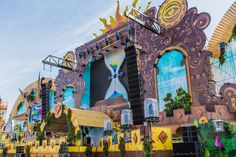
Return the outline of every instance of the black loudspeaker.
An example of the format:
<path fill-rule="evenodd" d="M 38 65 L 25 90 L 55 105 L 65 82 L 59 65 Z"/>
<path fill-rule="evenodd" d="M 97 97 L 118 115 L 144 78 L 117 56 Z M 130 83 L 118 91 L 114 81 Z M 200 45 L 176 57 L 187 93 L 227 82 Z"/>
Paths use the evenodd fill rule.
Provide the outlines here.
<path fill-rule="evenodd" d="M 61 144 L 60 147 L 59 152 L 60 154 L 64 154 L 68 153 L 68 145 L 66 144 Z"/>
<path fill-rule="evenodd" d="M 185 126 L 187 127 L 182 127 L 183 141 L 186 142 L 198 141 L 197 130 L 196 126 Z"/>
<path fill-rule="evenodd" d="M 203 157 L 203 153 L 202 151 L 200 142 L 185 142 L 183 143 L 173 143 L 173 145 L 174 157 L 180 157 L 184 156 L 189 157 Z"/>
<path fill-rule="evenodd" d="M 144 118 L 143 99 L 142 92 L 140 86 L 141 86 L 139 73 L 137 60 L 136 49 L 134 46 L 131 46 L 125 49 L 126 57 L 125 62 L 126 60 L 127 68 L 128 87 L 128 94 L 129 100 L 133 114 L 133 121 L 135 125 L 143 124 Z"/>
<path fill-rule="evenodd" d="M 24 152 L 24 146 L 17 146 L 16 149 L 16 153 L 19 154 L 25 153 Z"/>
<path fill-rule="evenodd" d="M 91 145 L 91 137 L 84 137 L 83 144 L 84 145 Z"/>
<path fill-rule="evenodd" d="M 46 82 L 48 83 L 41 83 L 41 88 L 42 104 L 42 113 L 43 119 L 47 119 L 46 118 L 47 113 L 50 111 L 50 95 L 49 97 L 51 86 L 52 86 L 52 82 L 50 81 Z"/>

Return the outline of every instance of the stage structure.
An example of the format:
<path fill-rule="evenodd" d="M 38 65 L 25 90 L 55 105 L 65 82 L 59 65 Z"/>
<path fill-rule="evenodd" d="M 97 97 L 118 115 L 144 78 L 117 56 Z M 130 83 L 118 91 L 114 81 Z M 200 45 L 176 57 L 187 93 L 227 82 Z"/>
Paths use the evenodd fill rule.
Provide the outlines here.
<path fill-rule="evenodd" d="M 117 0 L 117 8 L 115 16 L 110 18 L 110 24 L 103 18 L 99 19 L 104 25 L 101 35 L 69 52 L 62 58 L 50 55 L 43 60 L 42 63 L 61 68 L 55 80 L 40 78 L 34 83 L 22 91 L 13 108 L 11 116 L 14 128 L 11 132 L 11 138 L 4 135 L 4 145 L 8 147 L 8 152 L 12 154 L 16 153 L 21 154 L 22 145 L 28 145 L 27 149 L 32 156 L 43 155 L 54 155 L 89 156 L 93 155 L 100 156 L 119 156 L 126 152 L 125 156 L 140 156 L 147 155 L 168 157 L 188 155 L 193 156 L 201 156 L 203 152 L 212 154 L 223 153 L 233 154 L 236 149 L 236 146 L 229 144 L 234 143 L 236 112 L 235 102 L 236 86 L 234 70 L 235 55 L 236 22 L 232 12 L 236 13 L 236 2 L 234 2 L 223 18 L 206 49 L 206 36 L 204 31 L 210 23 L 212 17 L 206 12 L 198 12 L 198 8 L 188 8 L 187 0 L 165 0 L 159 8 L 150 7 L 152 0 L 148 4 L 144 11 L 136 8 L 137 0 L 134 0 L 131 9 L 126 8 L 123 14 L 120 13 L 120 4 Z M 10 148 L 15 147 L 9 142 L 10 138 L 20 142 L 16 150 Z M 219 31 L 225 32 L 230 31 L 224 39 Z M 24 135 L 23 142 L 18 138 Z M 228 75 L 223 76 L 223 72 L 227 71 Z"/>

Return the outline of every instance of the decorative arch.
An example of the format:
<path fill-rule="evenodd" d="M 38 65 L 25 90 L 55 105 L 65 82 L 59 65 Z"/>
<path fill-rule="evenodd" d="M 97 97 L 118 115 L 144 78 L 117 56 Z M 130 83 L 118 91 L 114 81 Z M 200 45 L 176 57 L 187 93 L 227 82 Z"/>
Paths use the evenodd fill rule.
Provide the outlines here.
<path fill-rule="evenodd" d="M 188 54 L 184 49 L 176 47 L 172 47 L 174 48 L 169 48 L 164 51 L 160 52 L 160 54 L 157 58 L 155 62 L 155 72 L 156 90 L 158 101 L 159 101 L 160 111 L 164 111 L 164 104 L 163 100 L 165 97 L 167 93 L 171 93 L 175 96 L 175 91 L 180 87 L 184 88 L 186 90 L 191 94 L 191 88 L 189 78 L 189 73 L 188 62 L 186 58 L 188 57 Z M 184 81 L 181 84 L 175 83 L 177 81 L 179 81 L 179 79 Z M 166 68 L 168 68 L 168 71 L 165 71 Z M 173 80 L 177 80 L 175 81 L 173 82 Z M 172 69 L 173 71 L 170 70 Z"/>

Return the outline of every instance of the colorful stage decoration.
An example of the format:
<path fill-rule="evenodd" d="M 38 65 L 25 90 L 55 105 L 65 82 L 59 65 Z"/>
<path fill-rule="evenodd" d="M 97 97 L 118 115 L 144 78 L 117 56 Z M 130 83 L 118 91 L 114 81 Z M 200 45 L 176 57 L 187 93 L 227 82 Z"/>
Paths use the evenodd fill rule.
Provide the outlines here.
<path fill-rule="evenodd" d="M 66 88 L 63 94 L 63 103 L 62 101 L 63 105 L 70 107 L 68 108 L 74 108 L 75 106 L 75 100 L 74 96 L 75 98 L 74 92 L 74 88 L 72 87 L 68 87 L 70 86 L 66 87 Z"/>
<path fill-rule="evenodd" d="M 54 107 L 55 109 L 55 100 L 54 102 L 55 96 L 55 92 L 52 90 L 50 90 L 49 95 L 49 100 L 50 110 L 51 112 Z"/>
<path fill-rule="evenodd" d="M 214 127 L 215 133 L 216 131 L 215 146 L 218 148 L 224 148 L 224 146 L 221 141 L 220 136 L 220 132 L 223 132 L 224 130 L 224 121 L 222 120 L 213 120 Z"/>
<path fill-rule="evenodd" d="M 160 25 L 165 28 L 169 28 L 175 26 L 182 20 L 186 13 L 188 7 L 187 4 L 186 0 L 166 0 L 160 8 L 158 14 L 157 19 Z"/>
<path fill-rule="evenodd" d="M 104 122 L 104 132 L 107 136 L 108 135 L 112 133 L 112 123 L 111 119 L 105 119 Z"/>
<path fill-rule="evenodd" d="M 31 109 L 30 112 L 29 121 L 31 125 L 32 123 L 32 125 L 36 122 L 38 122 L 42 120 L 42 108 L 41 104 L 35 103 Z"/>
<path fill-rule="evenodd" d="M 153 127 L 151 128 L 152 132 L 152 140 L 153 150 L 159 150 L 157 149 L 166 150 L 171 150 L 173 149 L 172 142 L 172 133 L 170 129 L 168 128 Z"/>
<path fill-rule="evenodd" d="M 202 143 L 205 148 L 205 154 L 207 154 L 211 156 L 221 156 L 225 155 L 230 156 L 234 156 L 236 148 L 236 125 L 235 125 L 228 123 L 225 122 L 221 120 L 210 120 L 203 122 L 205 123 L 199 123 L 201 122 L 200 119 L 198 125 L 199 139 Z"/>
<path fill-rule="evenodd" d="M 90 76 L 91 64 L 89 63 L 85 68 L 83 74 L 83 79 L 85 82 L 85 88 L 83 92 L 81 100 L 81 104 L 80 108 L 86 109 L 90 107 L 90 79 L 91 81 Z"/>
<path fill-rule="evenodd" d="M 23 102 L 25 101 L 21 102 L 17 109 L 16 115 L 19 115 L 24 113 L 28 110 L 27 109 L 25 102 Z"/>
<path fill-rule="evenodd" d="M 128 95 L 126 90 L 124 86 L 120 81 L 119 78 L 123 73 L 119 71 L 125 59 L 125 54 L 124 49 L 121 49 L 116 51 L 105 55 L 105 63 L 107 67 L 110 71 L 111 72 L 111 76 L 108 78 L 112 80 L 111 81 L 110 85 L 106 93 L 105 98 L 106 99 L 110 99 L 115 98 L 121 96 L 125 99 L 128 100 Z"/>
<path fill-rule="evenodd" d="M 133 125 L 133 114 L 131 109 L 124 109 L 123 111 L 122 109 L 121 116 L 121 127 L 129 127 Z"/>
<path fill-rule="evenodd" d="M 184 58 L 183 54 L 180 51 L 174 50 L 171 51 L 166 53 L 158 60 L 157 65 L 157 82 L 158 96 L 160 111 L 162 111 L 165 109 L 165 105 L 164 99 L 168 93 L 175 93 L 177 92 L 175 91 L 181 87 L 186 91 L 188 91 L 187 75 L 186 66 L 184 63 Z"/>
<path fill-rule="evenodd" d="M 100 21 L 103 23 L 104 27 L 101 31 L 103 34 L 120 25 L 125 23 L 126 21 L 127 23 L 127 19 L 125 15 L 125 12 L 128 11 L 128 7 L 127 5 L 122 15 L 120 12 L 120 4 L 119 0 L 117 1 L 117 5 L 115 17 L 111 16 L 110 17 L 110 22 L 109 24 L 105 18 L 100 18 Z M 149 8 L 153 0 L 150 0 L 145 8 L 143 12 L 146 12 Z M 132 7 L 135 8 L 136 8 L 136 7 L 138 0 L 133 0 Z M 96 37 L 96 34 L 95 35 Z"/>
<path fill-rule="evenodd" d="M 156 99 L 150 98 L 148 98 L 144 100 L 144 114 L 146 121 L 152 121 L 150 122 L 157 121 L 158 121 L 159 115 L 158 103 Z"/>

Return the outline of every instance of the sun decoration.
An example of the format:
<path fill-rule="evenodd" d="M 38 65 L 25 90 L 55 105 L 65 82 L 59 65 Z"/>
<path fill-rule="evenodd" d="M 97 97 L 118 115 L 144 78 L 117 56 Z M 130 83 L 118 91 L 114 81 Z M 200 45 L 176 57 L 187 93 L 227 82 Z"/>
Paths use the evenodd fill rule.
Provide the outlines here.
<path fill-rule="evenodd" d="M 200 124 L 208 123 L 208 121 L 207 117 L 204 116 L 200 118 L 199 121 Z"/>
<path fill-rule="evenodd" d="M 117 6 L 115 16 L 116 17 L 110 16 L 110 22 L 109 24 L 105 18 L 100 18 L 100 20 L 103 24 L 105 28 L 101 29 L 100 29 L 103 34 L 116 27 L 123 23 L 127 22 L 127 18 L 126 18 L 125 14 L 128 10 L 128 6 L 127 5 L 122 15 L 120 12 L 120 4 L 119 0 L 117 2 Z M 147 11 L 149 9 L 150 5 L 151 4 L 153 0 L 150 0 L 147 5 L 143 12 Z M 136 8 L 136 7 L 138 0 L 133 0 L 132 7 L 135 8 Z M 94 33 L 92 34 L 96 37 L 98 36 Z M 139 10 L 142 8 L 140 7 L 137 9 Z"/>
<path fill-rule="evenodd" d="M 169 28 L 175 26 L 181 21 L 185 14 L 187 10 L 187 4 L 186 0 L 166 0 L 162 5 L 159 10 L 158 13 L 158 19 L 157 19 L 160 25 L 165 28 Z"/>

